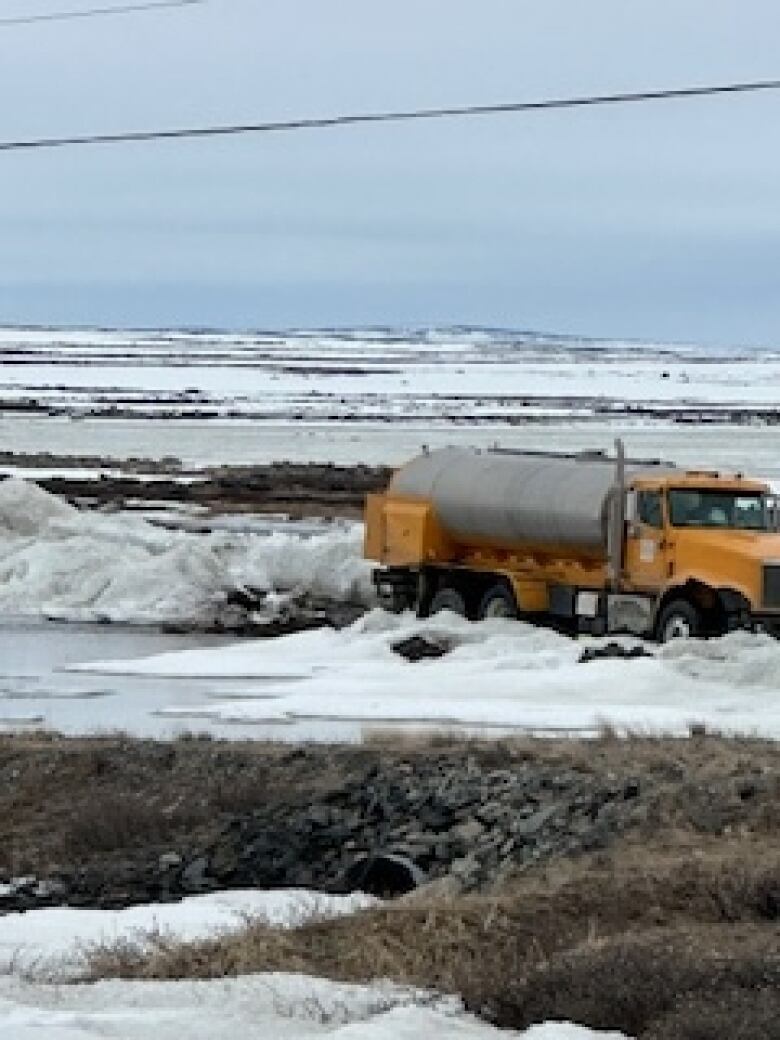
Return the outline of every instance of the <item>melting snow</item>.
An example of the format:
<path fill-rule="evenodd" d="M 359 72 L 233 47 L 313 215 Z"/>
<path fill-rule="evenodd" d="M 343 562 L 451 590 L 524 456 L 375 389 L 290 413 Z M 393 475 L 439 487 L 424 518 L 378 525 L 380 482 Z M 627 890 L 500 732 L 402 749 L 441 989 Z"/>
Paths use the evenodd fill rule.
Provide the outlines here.
<path fill-rule="evenodd" d="M 519 622 L 497 619 L 474 625 L 448 613 L 422 622 L 410 615 L 395 616 L 375 609 L 347 629 L 310 631 L 274 640 L 247 641 L 225 647 L 200 648 L 133 661 L 98 662 L 79 666 L 81 670 L 112 674 L 255 679 L 243 688 L 240 699 L 226 697 L 166 710 L 165 714 L 224 722 L 288 722 L 296 719 L 357 720 L 375 723 L 423 723 L 592 733 L 604 722 L 627 728 L 686 733 L 692 721 L 723 730 L 780 735 L 780 707 L 776 696 L 780 666 L 780 643 L 770 637 L 739 633 L 706 642 L 692 640 L 654 648 L 652 656 L 630 660 L 608 659 L 578 664 L 584 643 Z M 392 643 L 415 634 L 430 634 L 448 640 L 453 648 L 445 657 L 411 664 L 392 652 Z"/>
<path fill-rule="evenodd" d="M 350 985 L 299 975 L 272 973 L 206 981 L 108 981 L 90 985 L 47 984 L 19 977 L 37 967 L 30 957 L 37 950 L 41 971 L 56 958 L 61 966 L 77 966 L 85 943 L 161 930 L 188 939 L 239 926 L 245 913 L 263 916 L 276 925 L 290 927 L 313 915 L 350 913 L 374 902 L 368 897 L 328 897 L 300 890 L 296 891 L 222 893 L 188 899 L 178 904 L 151 904 L 117 912 L 62 908 L 41 910 L 0 918 L 0 947 L 4 961 L 0 987 L 0 1040 L 94 1040 L 143 1040 L 152 1035 L 158 1040 L 232 1040 L 237 1035 L 278 1040 L 312 1040 L 322 1037 L 344 1040 L 507 1040 L 619 1040 L 617 1034 L 595 1033 L 569 1024 L 547 1023 L 522 1034 L 497 1030 L 465 1014 L 458 1000 L 382 982 L 365 985 Z M 15 946 L 22 947 L 28 956 L 10 957 Z"/>
<path fill-rule="evenodd" d="M 358 893 L 347 896 L 334 896 L 307 890 L 233 890 L 189 897 L 177 902 L 139 905 L 117 910 L 53 907 L 3 915 L 0 919 L 0 972 L 22 969 L 66 971 L 79 968 L 85 948 L 121 940 L 141 940 L 148 935 L 163 935 L 184 940 L 193 940 L 242 928 L 248 919 L 265 921 L 276 927 L 293 928 L 312 918 L 333 917 L 353 913 L 377 903 L 375 898 Z"/>
<path fill-rule="evenodd" d="M 596 1032 L 566 1023 L 546 1023 L 521 1032 L 499 1030 L 464 1013 L 456 1000 L 435 998 L 388 985 L 352 986 L 304 976 L 273 974 L 194 982 L 106 982 L 87 986 L 55 987 L 23 984 L 13 978 L 0 981 L 0 1040 L 93 1040 L 96 1036 L 111 1040 L 182 1040 L 234 1040 L 236 1035 L 277 1040 L 311 1040 L 326 1037 L 336 1040 L 557 1040 L 621 1040 L 617 1033 Z"/>

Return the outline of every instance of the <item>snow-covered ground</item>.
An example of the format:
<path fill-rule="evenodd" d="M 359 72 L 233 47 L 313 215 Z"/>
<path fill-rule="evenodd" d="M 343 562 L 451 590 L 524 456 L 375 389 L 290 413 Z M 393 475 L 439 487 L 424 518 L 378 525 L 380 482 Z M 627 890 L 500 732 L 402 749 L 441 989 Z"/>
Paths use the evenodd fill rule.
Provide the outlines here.
<path fill-rule="evenodd" d="M 48 986 L 24 983 L 14 978 L 0 980 L 0 1040 L 149 1040 L 233 1040 L 237 1035 L 252 1040 L 447 1040 L 620 1040 L 620 1034 L 594 1031 L 566 1023 L 543 1023 L 522 1033 L 495 1029 L 466 1014 L 454 1000 L 434 1001 L 429 995 L 411 993 L 388 986 L 350 986 L 307 977 L 275 974 L 196 982 L 107 982 L 84 986 Z"/>
<path fill-rule="evenodd" d="M 249 889 L 228 891 L 188 897 L 179 902 L 141 905 L 118 910 L 103 910 L 66 907 L 52 907 L 0 916 L 0 975 L 13 972 L 40 976 L 76 977 L 83 966 L 84 955 L 91 947 L 124 942 L 143 942 L 146 936 L 162 936 L 190 941 L 241 929 L 248 920 L 262 921 L 279 928 L 292 928 L 314 918 L 323 919 L 353 913 L 377 903 L 375 898 L 358 893 L 347 896 L 334 896 L 307 890 L 282 889 L 271 891 Z"/>
<path fill-rule="evenodd" d="M 139 982 L 110 981 L 93 984 L 72 984 L 66 980 L 77 976 L 85 951 L 96 944 L 124 939 L 143 942 L 143 936 L 163 932 L 172 938 L 195 939 L 241 927 L 248 917 L 260 917 L 279 927 L 293 927 L 311 917 L 357 912 L 374 901 L 365 896 L 329 897 L 307 891 L 242 892 L 193 897 L 178 904 L 152 904 L 121 911 L 92 911 L 63 908 L 37 910 L 0 918 L 0 1040 L 145 1040 L 152 1035 L 160 1040 L 232 1040 L 237 1035 L 266 1040 L 420 1040 L 497 1040 L 514 1037 L 533 1040 L 616 1040 L 618 1034 L 596 1033 L 568 1024 L 547 1022 L 521 1034 L 501 1032 L 465 1014 L 456 998 L 444 998 L 378 981 L 370 985 L 350 985 L 299 975 L 272 973 L 209 981 Z M 46 982 L 54 973 L 57 983 Z"/>
<path fill-rule="evenodd" d="M 148 410 L 150 404 L 184 413 L 210 406 L 227 415 L 256 414 L 260 408 L 268 417 L 303 410 L 309 418 L 377 416 L 385 420 L 404 413 L 437 418 L 442 411 L 452 415 L 538 414 L 547 410 L 592 412 L 593 407 L 639 401 L 660 404 L 706 402 L 712 406 L 775 405 L 780 378 L 779 349 L 706 350 L 697 346 L 587 339 L 498 330 L 399 330 L 384 333 L 368 330 L 240 334 L 232 336 L 192 333 L 172 336 L 161 333 L 30 332 L 0 329 L 0 350 L 3 361 L 0 396 L 9 400 L 34 398 L 42 404 L 77 410 L 117 402 L 124 408 Z"/>
<path fill-rule="evenodd" d="M 780 478 L 780 427 L 763 421 L 777 414 L 780 386 L 780 349 L 710 350 L 693 346 L 592 340 L 488 330 L 371 330 L 241 334 L 0 329 L 0 441 L 7 451 L 158 459 L 173 454 L 187 467 L 274 461 L 401 462 L 426 444 L 499 442 L 508 447 L 575 449 L 610 446 L 616 434 L 626 437 L 630 451 L 645 457 L 660 455 L 702 465 L 749 467 L 756 473 Z M 725 426 L 722 420 L 737 410 L 741 425 Z M 681 427 L 668 418 L 695 420 Z M 707 425 L 695 423 L 703 413 Z"/>
<path fill-rule="evenodd" d="M 240 677 L 246 683 L 241 695 L 161 709 L 163 714 L 208 728 L 208 722 L 284 724 L 295 720 L 354 721 L 373 726 L 411 724 L 560 733 L 595 733 L 605 722 L 622 729 L 685 733 L 694 722 L 729 732 L 755 732 L 780 738 L 780 705 L 776 697 L 780 667 L 780 643 L 770 637 L 738 632 L 713 641 L 681 641 L 651 649 L 652 656 L 633 659 L 608 659 L 579 664 L 579 655 L 591 639 L 575 640 L 519 622 L 498 619 L 474 624 L 447 613 L 425 621 L 375 610 L 344 631 L 317 630 L 270 641 L 251 641 L 220 648 L 199 648 L 132 661 L 96 662 L 76 667 L 92 673 L 225 679 Z M 415 633 L 446 639 L 454 648 L 444 657 L 411 664 L 393 652 L 392 644 Z"/>
<path fill-rule="evenodd" d="M 230 734 L 282 732 L 315 740 L 383 725 L 593 733 L 602 724 L 683 732 L 691 722 L 780 737 L 776 676 L 780 673 L 780 643 L 746 634 L 655 649 L 649 658 L 578 663 L 582 644 L 518 623 L 494 621 L 474 626 L 450 615 L 424 622 L 374 611 L 347 629 L 236 643 L 103 628 L 55 628 L 40 619 L 150 623 L 213 620 L 225 606 L 228 590 L 246 585 L 267 592 L 271 611 L 289 589 L 365 601 L 370 590 L 359 525 L 301 528 L 227 523 L 209 535 L 159 529 L 140 516 L 84 514 L 20 480 L 0 481 L 0 726 L 47 726 L 73 733 L 120 727 L 134 733 L 169 735 L 178 727 Z M 566 451 L 608 447 L 622 435 L 631 454 L 748 472 L 780 482 L 780 350 L 710 351 L 695 347 L 601 341 L 486 330 L 377 330 L 258 334 L 0 329 L 0 451 L 15 453 L 181 460 L 184 471 L 207 465 L 285 460 L 398 464 L 427 445 L 470 444 Z M 231 892 L 114 912 L 56 908 L 0 918 L 0 1040 L 147 1040 L 230 1040 L 237 1035 L 285 1040 L 502 1040 L 617 1040 L 616 1036 L 561 1023 L 541 1024 L 521 1034 L 496 1030 L 464 1013 L 458 1002 L 381 983 L 358 987 L 284 973 L 199 982 L 107 982 L 83 986 L 45 983 L 53 971 L 75 973 L 89 944 L 159 932 L 193 938 L 237 927 L 254 914 L 286 927 L 313 915 L 360 912 L 360 899 L 328 899 L 309 893 Z M 410 664 L 393 653 L 392 643 L 414 633 L 437 635 L 453 647 L 443 659 Z M 47 473 L 85 477 L 101 473 L 74 458 L 75 469 L 50 460 Z M 43 471 L 5 460 L 3 472 L 30 477 Z"/>
<path fill-rule="evenodd" d="M 61 415 L 1 413 L 4 449 L 124 457 L 180 455 L 185 467 L 209 463 L 265 461 L 282 458 L 399 463 L 425 444 L 476 443 L 560 450 L 605 447 L 620 433 L 635 456 L 669 458 L 684 464 L 742 470 L 780 483 L 780 425 L 685 424 L 633 413 L 634 406 L 709 409 L 714 420 L 724 408 L 778 407 L 780 350 L 709 350 L 692 346 L 598 341 L 491 330 L 376 330 L 263 333 L 118 332 L 0 329 L 0 401 L 29 397 L 54 406 L 123 403 L 132 407 L 163 402 L 169 418 L 68 420 Z M 393 639 L 420 628 L 416 621 L 372 616 L 347 631 L 314 633 L 228 649 L 208 647 L 169 659 L 104 665 L 99 684 L 112 672 L 113 698 L 71 713 L 61 697 L 45 699 L 28 683 L 25 711 L 9 710 L 7 723 L 58 725 L 71 732 L 114 723 L 148 733 L 151 714 L 162 725 L 267 733 L 269 726 L 314 736 L 337 723 L 358 737 L 363 726 L 386 724 L 560 729 L 591 732 L 602 720 L 625 726 L 683 730 L 695 718 L 726 729 L 780 732 L 774 697 L 778 644 L 749 635 L 655 651 L 652 659 L 576 663 L 581 647 L 569 640 L 517 624 L 507 628 L 442 621 L 457 646 L 443 661 L 408 665 L 388 649 Z M 83 514 L 25 482 L 0 481 L 0 616 L 142 623 L 210 622 L 222 616 L 230 590 L 246 586 L 267 592 L 264 610 L 274 612 L 291 590 L 369 602 L 369 565 L 361 559 L 361 527 L 335 524 L 321 530 L 227 525 L 209 534 L 162 530 L 140 516 Z M 73 677 L 52 685 L 82 697 L 91 692 Z M 194 421 L 187 412 L 213 404 L 221 418 Z M 68 665 L 115 656 L 90 649 L 81 662 L 68 653 Z M 136 700 L 116 691 L 133 678 Z M 20 684 L 10 681 L 8 697 L 19 699 Z"/>
<path fill-rule="evenodd" d="M 384 725 L 476 730 L 593 733 L 601 725 L 682 732 L 692 723 L 780 737 L 780 642 L 746 634 L 652 649 L 652 657 L 578 663 L 583 644 L 515 622 L 468 623 L 449 615 L 423 622 L 374 611 L 347 629 L 236 643 L 123 632 L 115 628 L 55 630 L 39 619 L 148 623 L 211 620 L 223 609 L 229 589 L 244 585 L 267 591 L 269 610 L 291 588 L 343 598 L 367 598 L 369 569 L 360 554 L 359 526 L 257 531 L 244 523 L 205 535 L 161 530 L 139 516 L 85 514 L 17 479 L 0 483 L 0 725 L 13 728 L 42 725 L 73 733 L 120 727 L 134 733 L 169 735 L 178 727 L 235 735 L 280 733 L 316 740 Z M 188 467 L 281 460 L 398 464 L 427 446 L 455 443 L 566 451 L 608 447 L 621 435 L 633 456 L 670 458 L 683 464 L 740 470 L 780 483 L 780 350 L 715 350 L 481 330 L 382 330 L 258 334 L 0 329 L 0 450 L 123 459 L 177 457 Z M 285 1040 L 503 1040 L 618 1040 L 614 1035 L 551 1022 L 519 1034 L 497 1030 L 465 1014 L 457 1002 L 382 984 L 353 986 L 277 973 L 203 982 L 106 982 L 93 985 L 54 985 L 29 977 L 31 970 L 73 972 L 88 944 L 162 930 L 188 939 L 239 926 L 249 914 L 288 926 L 312 914 L 360 911 L 356 900 L 328 901 L 308 893 L 233 892 L 116 912 L 50 909 L 0 918 L 0 1040 L 147 1040 L 231 1040 L 237 1035 Z M 448 640 L 453 649 L 441 659 L 410 664 L 392 652 L 392 643 L 417 632 Z M 76 460 L 69 476 L 99 475 Z M 6 460 L 4 472 L 39 476 Z M 39 667 L 45 657 L 71 671 Z M 21 615 L 33 619 L 20 628 L 7 619 Z"/>

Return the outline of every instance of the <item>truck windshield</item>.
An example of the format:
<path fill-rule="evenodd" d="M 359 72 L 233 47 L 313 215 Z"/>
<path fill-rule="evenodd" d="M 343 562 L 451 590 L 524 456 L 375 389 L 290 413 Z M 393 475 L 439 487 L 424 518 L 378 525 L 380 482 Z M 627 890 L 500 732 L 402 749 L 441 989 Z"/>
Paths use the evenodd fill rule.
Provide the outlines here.
<path fill-rule="evenodd" d="M 769 530 L 769 513 L 765 496 L 756 492 L 744 492 L 715 489 L 687 489 L 674 489 L 669 492 L 669 511 L 671 524 L 676 527 L 728 528 L 750 530 Z"/>

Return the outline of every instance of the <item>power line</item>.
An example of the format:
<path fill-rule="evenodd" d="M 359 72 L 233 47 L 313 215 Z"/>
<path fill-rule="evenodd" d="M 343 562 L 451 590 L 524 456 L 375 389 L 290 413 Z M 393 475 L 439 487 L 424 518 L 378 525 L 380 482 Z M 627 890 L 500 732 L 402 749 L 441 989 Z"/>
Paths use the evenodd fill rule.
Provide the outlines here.
<path fill-rule="evenodd" d="M 115 15 L 124 15 L 167 8 L 175 8 L 202 4 L 209 0 L 148 0 L 148 2 L 128 3 L 113 7 L 95 7 L 82 10 L 73 10 L 20 16 L 4 17 L 0 18 L 0 28 L 44 22 L 63 21 Z"/>
<path fill-rule="evenodd" d="M 318 129 L 448 118 L 474 117 L 612 105 L 780 90 L 780 80 L 759 81 L 614 94 L 592 95 L 534 101 L 336 115 L 332 116 L 193 128 L 107 133 L 0 141 L 0 151 L 14 151 L 95 145 L 108 145 L 194 138 L 222 137 L 256 133 Z"/>

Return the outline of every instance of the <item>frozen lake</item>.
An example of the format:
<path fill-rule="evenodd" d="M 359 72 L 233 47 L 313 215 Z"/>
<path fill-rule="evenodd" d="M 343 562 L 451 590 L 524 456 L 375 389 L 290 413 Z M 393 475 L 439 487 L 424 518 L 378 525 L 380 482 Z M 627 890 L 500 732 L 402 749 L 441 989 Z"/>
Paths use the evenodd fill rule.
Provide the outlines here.
<path fill-rule="evenodd" d="M 236 641 L 228 637 L 169 635 L 117 626 L 66 624 L 6 619 L 0 623 L 0 729 L 23 732 L 35 729 L 50 729 L 71 735 L 124 730 L 138 736 L 170 738 L 189 732 L 208 732 L 216 736 L 293 740 L 322 739 L 354 740 L 360 737 L 361 727 L 353 723 L 309 723 L 233 721 L 223 723 L 208 716 L 216 700 L 245 696 L 247 679 L 224 677 L 117 675 L 91 675 L 65 671 L 70 666 L 110 656 L 129 660 L 144 659 L 150 655 L 190 649 L 231 645 Z M 255 678 L 252 689 L 256 697 L 262 683 Z"/>
<path fill-rule="evenodd" d="M 587 449 L 612 450 L 616 436 L 624 439 L 631 456 L 669 459 L 686 465 L 742 471 L 780 481 L 780 428 L 724 425 L 683 426 L 666 422 L 652 424 L 617 420 L 582 423 L 564 419 L 550 419 L 543 424 L 515 427 L 478 424 L 467 425 L 408 423 L 393 425 L 365 423 L 358 429 L 342 423 L 202 422 L 187 420 L 156 424 L 138 420 L 86 420 L 79 422 L 37 418 L 0 418 L 0 437 L 6 449 L 24 453 L 49 452 L 66 455 L 101 455 L 115 458 L 177 456 L 186 468 L 227 464 L 262 464 L 275 461 L 385 464 L 396 465 L 407 460 L 427 445 L 432 448 L 454 444 L 572 452 Z"/>

